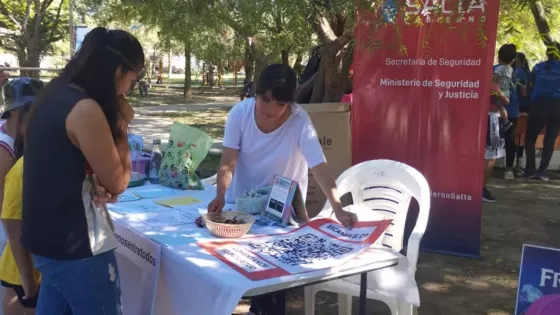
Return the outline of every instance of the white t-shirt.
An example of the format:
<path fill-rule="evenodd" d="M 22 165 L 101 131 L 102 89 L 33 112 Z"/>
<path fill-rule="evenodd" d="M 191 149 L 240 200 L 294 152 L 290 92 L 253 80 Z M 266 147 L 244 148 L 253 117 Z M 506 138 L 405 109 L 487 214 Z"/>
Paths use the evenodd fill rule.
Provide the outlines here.
<path fill-rule="evenodd" d="M 255 119 L 255 98 L 249 98 L 239 103 L 232 108 L 226 121 L 223 145 L 229 148 L 239 150 L 238 158 L 232 181 L 226 194 L 226 202 L 235 203 L 236 197 L 242 195 L 247 191 L 272 184 L 275 175 L 280 175 L 298 182 L 304 199 L 307 193 L 308 179 L 308 169 L 326 162 L 316 131 L 308 114 L 297 104 L 292 105 L 292 113 L 286 122 L 280 127 L 271 133 L 265 134 L 257 127 Z"/>

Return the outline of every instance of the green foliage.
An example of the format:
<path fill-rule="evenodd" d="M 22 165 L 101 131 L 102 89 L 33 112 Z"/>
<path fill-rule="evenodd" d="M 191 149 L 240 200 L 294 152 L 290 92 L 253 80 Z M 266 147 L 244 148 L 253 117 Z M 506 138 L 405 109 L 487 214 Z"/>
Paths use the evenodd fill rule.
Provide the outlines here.
<path fill-rule="evenodd" d="M 295 53 L 308 50 L 316 44 L 312 37 L 313 31 L 308 21 L 308 15 L 309 9 L 307 1 L 299 0 L 276 0 L 266 1 L 244 0 L 216 0 L 210 8 L 216 18 L 230 27 L 240 39 L 247 43 L 249 37 L 253 38 L 256 46 L 261 54 L 271 57 L 275 61 L 279 61 L 281 50 L 286 50 Z"/>
<path fill-rule="evenodd" d="M 68 4 L 67 0 L 29 0 L 25 1 L 21 0 L 0 0 L 0 47 L 4 50 L 13 53 L 18 57 L 20 64 L 38 66 L 38 62 L 43 55 L 53 51 L 53 44 L 65 37 L 67 33 L 67 11 L 63 9 L 66 8 Z"/>
<path fill-rule="evenodd" d="M 529 6 L 533 0 L 501 0 L 500 17 L 498 31 L 498 39 L 497 48 L 506 43 L 512 43 L 516 45 L 519 51 L 523 52 L 532 63 L 545 60 L 545 56 L 546 48 L 543 43 L 542 38 L 543 34 L 540 34 L 533 15 Z M 545 10 L 547 20 L 550 26 L 552 38 L 560 38 L 560 9 L 557 0 L 541 0 L 540 2 L 543 6 Z"/>

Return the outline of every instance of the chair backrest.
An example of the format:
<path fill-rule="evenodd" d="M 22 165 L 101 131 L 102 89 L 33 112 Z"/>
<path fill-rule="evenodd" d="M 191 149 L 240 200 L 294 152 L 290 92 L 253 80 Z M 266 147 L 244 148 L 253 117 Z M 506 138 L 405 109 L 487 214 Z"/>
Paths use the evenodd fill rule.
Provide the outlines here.
<path fill-rule="evenodd" d="M 415 230 L 423 234 L 428 221 L 430 206 L 430 189 L 424 176 L 415 169 L 405 164 L 389 160 L 374 160 L 361 163 L 351 167 L 341 174 L 337 180 L 338 191 L 341 195 L 351 192 L 354 204 L 363 204 L 384 218 L 393 220 L 391 225 L 380 240 L 381 244 L 396 251 L 400 251 L 403 247 L 404 232 L 406 220 L 411 199 L 414 198 L 418 201 L 420 208 Z M 330 205 L 327 201 L 323 211 L 331 211 Z"/>

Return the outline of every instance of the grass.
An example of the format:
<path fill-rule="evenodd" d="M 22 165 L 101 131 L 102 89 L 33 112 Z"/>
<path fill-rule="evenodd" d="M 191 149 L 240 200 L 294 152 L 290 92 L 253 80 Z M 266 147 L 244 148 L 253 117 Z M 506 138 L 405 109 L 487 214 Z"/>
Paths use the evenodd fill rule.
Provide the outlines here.
<path fill-rule="evenodd" d="M 225 123 L 230 108 L 218 108 L 213 108 L 201 110 L 191 110 L 183 112 L 172 112 L 154 113 L 153 116 L 171 119 L 178 122 L 198 128 L 206 132 L 214 139 L 223 139 Z"/>
<path fill-rule="evenodd" d="M 160 87 L 155 88 L 150 88 L 146 98 L 140 97 L 137 91 L 128 96 L 129 102 L 135 107 L 158 106 L 178 105 L 203 104 L 233 103 L 239 101 L 239 96 L 241 89 L 221 89 L 205 87 L 206 88 L 193 88 L 191 98 L 184 98 L 182 89 L 172 88 L 167 89 Z"/>

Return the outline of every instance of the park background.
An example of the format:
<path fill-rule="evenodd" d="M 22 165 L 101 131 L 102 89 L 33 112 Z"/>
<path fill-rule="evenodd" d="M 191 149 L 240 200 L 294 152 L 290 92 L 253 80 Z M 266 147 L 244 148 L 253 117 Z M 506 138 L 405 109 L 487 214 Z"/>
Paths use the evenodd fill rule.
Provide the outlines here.
<path fill-rule="evenodd" d="M 203 129 L 216 139 L 215 148 L 219 150 L 226 116 L 232 105 L 238 100 L 244 78 L 256 80 L 261 69 L 274 61 L 291 65 L 301 75 L 314 47 L 321 46 L 322 60 L 314 85 L 311 103 L 338 102 L 347 89 L 351 56 L 348 52 L 354 43 L 354 0 L 108 0 L 0 0 L 0 64 L 8 63 L 12 67 L 46 68 L 40 72 L 34 70 L 10 71 L 11 76 L 29 75 L 48 80 L 67 62 L 75 45 L 76 28 L 102 26 L 128 30 L 141 40 L 149 61 L 146 67 L 151 81 L 150 94 L 146 99 L 133 94 L 130 99 L 137 113 L 132 130 L 147 137 L 166 137 L 170 123 L 180 121 Z M 424 253 L 420 256 L 417 277 L 421 291 L 422 305 L 419 314 L 490 314 L 495 315 L 514 314 L 521 247 L 523 242 L 556 247 L 560 242 L 559 226 L 560 186 L 558 173 L 553 173 L 549 183 L 508 182 L 498 179 L 501 175 L 498 169 L 491 187 L 501 202 L 484 206 L 482 237 L 482 256 L 480 260 Z M 513 43 L 526 54 L 532 65 L 545 59 L 545 49 L 560 36 L 560 3 L 556 0 L 502 0 L 500 8 L 497 47 L 505 43 Z M 319 294 L 318 313 L 323 314 L 336 314 L 336 295 Z M 289 314 L 303 314 L 303 296 L 300 290 L 289 295 Z M 209 155 L 200 170 L 210 175 L 215 172 L 219 156 Z M 156 85 L 153 70 L 160 63 L 163 67 L 163 84 Z M 383 306 L 369 300 L 370 314 L 387 314 Z M 410 1 L 430 5 L 445 5 L 445 1 Z M 202 80 L 202 73 L 213 75 L 213 80 Z M 558 169 L 558 160 L 552 165 Z M 238 312 L 244 312 L 241 304 Z"/>

